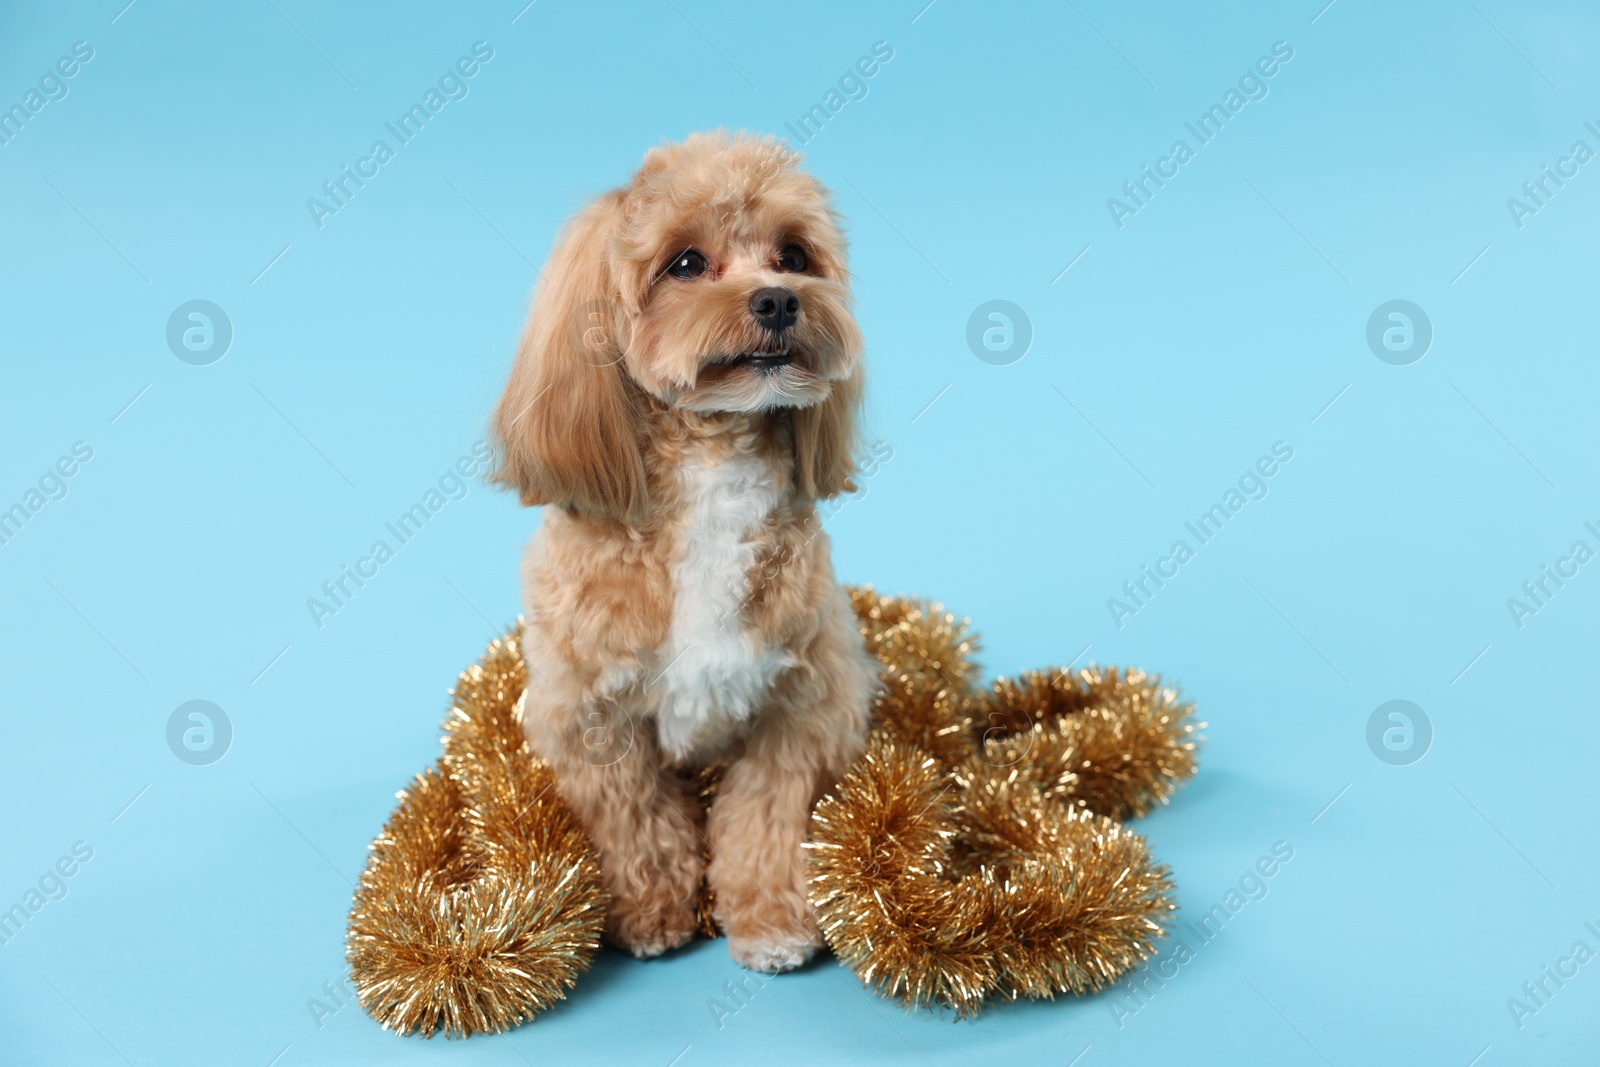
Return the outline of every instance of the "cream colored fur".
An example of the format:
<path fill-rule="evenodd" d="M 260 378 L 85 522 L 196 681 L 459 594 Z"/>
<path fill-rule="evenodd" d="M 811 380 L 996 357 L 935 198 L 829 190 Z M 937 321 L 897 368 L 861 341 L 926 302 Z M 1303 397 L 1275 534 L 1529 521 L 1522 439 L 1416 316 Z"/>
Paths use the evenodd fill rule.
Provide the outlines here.
<path fill-rule="evenodd" d="M 678 556 L 672 566 L 673 608 L 656 706 L 658 736 L 665 753 L 680 761 L 697 749 L 714 752 L 725 746 L 760 706 L 780 672 L 798 661 L 780 645 L 770 644 L 746 626 L 741 614 L 758 548 L 752 539 L 779 503 L 776 484 L 758 457 L 734 454 L 720 461 L 688 457 L 678 471 L 684 490 L 685 526 Z"/>
<path fill-rule="evenodd" d="M 799 167 L 799 157 L 771 140 L 714 133 L 652 150 L 629 184 L 600 196 L 570 223 L 549 259 L 495 423 L 499 481 L 545 512 L 522 565 L 529 686 L 522 708 L 530 746 L 556 770 L 558 788 L 597 847 L 608 892 L 607 937 L 640 957 L 659 954 L 692 938 L 704 882 L 736 962 L 767 972 L 797 967 L 822 944 L 806 891 L 805 841 L 812 806 L 862 752 L 876 674 L 832 565 L 816 502 L 851 489 L 862 381 L 861 336 L 851 315 L 844 241 L 824 189 Z M 691 776 L 712 762 L 725 767 L 714 803 L 702 811 Z M 794 313 L 787 322 L 761 318 L 754 298 L 775 290 L 793 298 Z M 705 270 L 667 273 L 692 247 Z"/>

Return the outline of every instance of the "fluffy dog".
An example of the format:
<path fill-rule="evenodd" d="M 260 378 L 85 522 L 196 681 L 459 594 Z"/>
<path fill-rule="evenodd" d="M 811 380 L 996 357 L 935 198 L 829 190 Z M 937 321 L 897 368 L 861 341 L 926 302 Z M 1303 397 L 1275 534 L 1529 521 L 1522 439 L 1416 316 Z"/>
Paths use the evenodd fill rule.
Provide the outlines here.
<path fill-rule="evenodd" d="M 556 771 L 560 792 L 592 836 L 611 895 L 606 936 L 641 958 L 658 954 L 694 937 L 701 879 L 708 881 L 732 957 L 747 968 L 774 973 L 800 965 L 822 943 L 807 896 L 803 848 L 812 807 L 861 753 L 876 674 L 831 563 L 816 501 L 854 489 L 857 421 L 863 390 L 862 339 L 852 316 L 844 240 L 826 191 L 781 142 L 718 132 L 651 149 L 628 185 L 601 195 L 568 224 L 545 267 L 508 384 L 493 418 L 498 458 L 494 479 L 545 510 L 522 565 L 529 683 L 523 712 L 530 744 Z M 710 762 L 727 765 L 710 811 L 700 810 L 690 775 Z"/>

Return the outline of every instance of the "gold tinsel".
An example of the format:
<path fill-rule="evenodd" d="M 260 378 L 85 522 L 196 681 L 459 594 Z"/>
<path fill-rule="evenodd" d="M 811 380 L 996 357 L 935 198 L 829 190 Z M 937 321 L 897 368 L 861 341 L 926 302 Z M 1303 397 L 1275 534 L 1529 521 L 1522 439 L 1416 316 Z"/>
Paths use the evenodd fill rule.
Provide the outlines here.
<path fill-rule="evenodd" d="M 882 664 L 882 687 L 874 705 L 874 722 L 891 736 L 918 747 L 951 766 L 976 753 L 970 706 L 974 669 L 971 658 L 978 648 L 977 638 L 967 632 L 967 625 L 933 605 L 909 598 L 880 596 L 869 587 L 850 588 L 850 595 L 868 651 Z"/>
<path fill-rule="evenodd" d="M 942 1005 L 968 1016 L 990 1000 L 1098 991 L 1150 956 L 1172 906 L 1169 872 L 1151 861 L 1144 840 L 1115 821 L 1145 814 L 1194 773 L 1198 736 L 1189 705 L 1154 677 L 1132 669 L 1031 672 L 977 690 L 976 635 L 934 603 L 849 591 L 867 649 L 883 666 L 868 751 L 815 813 L 811 838 L 811 895 L 828 945 L 864 983 L 911 1006 Z M 526 683 L 518 628 L 496 642 L 458 681 L 438 766 L 415 778 L 374 845 L 351 911 L 347 954 L 363 1008 L 399 1033 L 463 1035 L 512 1027 L 564 998 L 597 950 L 606 902 L 597 860 L 580 826 L 556 795 L 552 772 L 526 749 L 519 702 Z M 714 801 L 720 768 L 699 770 L 692 784 L 704 803 Z M 699 907 L 701 933 L 717 936 L 708 889 Z"/>
<path fill-rule="evenodd" d="M 1147 812 L 1194 772 L 1198 739 L 1191 708 L 1155 678 L 1135 670 L 1029 672 L 980 694 L 973 686 L 976 639 L 940 607 L 860 590 L 851 593 L 867 648 L 885 664 L 886 685 L 876 704 L 873 739 L 866 756 L 814 813 L 811 892 L 830 948 L 867 984 L 910 1005 L 942 1004 L 968 1016 L 992 998 L 1039 997 L 1099 990 L 1151 955 L 1172 907 L 1170 873 L 1150 860 L 1144 840 L 1114 821 Z"/>
<path fill-rule="evenodd" d="M 1001 679 L 978 701 L 975 718 L 988 725 L 983 742 L 983 760 L 995 766 L 1014 767 L 1038 784 L 1046 795 L 1119 820 L 1143 816 L 1162 803 L 1195 772 L 1198 724 L 1191 723 L 1192 706 L 1179 700 L 1176 691 L 1138 669 L 1088 668 L 1075 673 L 1027 671 L 1017 679 Z"/>
<path fill-rule="evenodd" d="M 513 1027 L 563 998 L 598 950 L 606 900 L 597 859 L 578 822 L 556 796 L 552 771 L 528 752 L 521 731 L 519 697 L 525 686 L 525 667 L 515 634 L 492 642 L 482 661 L 459 678 L 439 765 L 414 779 L 373 847 L 348 920 L 347 957 L 361 1005 L 379 1022 L 404 1034 L 463 1036 Z"/>

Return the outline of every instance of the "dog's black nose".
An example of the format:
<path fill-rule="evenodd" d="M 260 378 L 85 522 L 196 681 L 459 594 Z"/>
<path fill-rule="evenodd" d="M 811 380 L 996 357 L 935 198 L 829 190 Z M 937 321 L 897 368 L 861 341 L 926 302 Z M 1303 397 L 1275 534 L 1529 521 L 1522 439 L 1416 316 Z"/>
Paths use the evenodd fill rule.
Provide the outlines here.
<path fill-rule="evenodd" d="M 754 292 L 749 301 L 750 310 L 760 325 L 764 328 L 775 332 L 785 330 L 795 323 L 800 305 L 798 297 L 794 292 L 786 287 L 765 287 Z"/>

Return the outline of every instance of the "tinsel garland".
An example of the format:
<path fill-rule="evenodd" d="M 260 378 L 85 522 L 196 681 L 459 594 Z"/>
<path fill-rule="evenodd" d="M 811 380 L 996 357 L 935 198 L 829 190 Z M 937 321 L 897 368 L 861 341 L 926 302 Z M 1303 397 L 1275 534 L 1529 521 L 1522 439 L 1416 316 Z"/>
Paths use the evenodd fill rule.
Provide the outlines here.
<path fill-rule="evenodd" d="M 599 949 L 606 899 L 597 858 L 579 822 L 555 795 L 553 772 L 527 750 L 520 723 L 520 698 L 527 676 L 516 633 L 492 642 L 482 661 L 459 677 L 438 765 L 415 778 L 372 847 L 349 917 L 347 957 L 360 1003 L 379 1022 L 404 1034 L 463 1036 L 511 1028 L 564 997 Z"/>
<path fill-rule="evenodd" d="M 851 593 L 868 649 L 886 666 L 869 752 L 815 811 L 811 839 L 811 895 L 830 949 L 866 984 L 911 1006 L 939 1004 L 969 1016 L 989 1000 L 1098 991 L 1149 957 L 1172 910 L 1170 872 L 1151 861 L 1144 840 L 1114 820 L 1145 814 L 1194 773 L 1198 735 L 1191 707 L 1156 678 L 1135 670 L 1032 671 L 979 693 L 974 686 L 976 637 L 937 605 L 877 595 L 868 587 Z"/>
<path fill-rule="evenodd" d="M 1143 839 L 1117 821 L 1147 813 L 1193 774 L 1199 739 L 1191 708 L 1157 678 L 1132 669 L 1032 672 L 977 689 L 976 635 L 937 605 L 856 588 L 849 592 L 867 648 L 883 667 L 868 751 L 813 815 L 810 892 L 827 942 L 844 965 L 880 993 L 912 1006 L 941 1005 L 968 1016 L 991 1000 L 1093 992 L 1150 957 L 1172 907 L 1170 872 L 1152 862 Z M 526 684 L 518 628 L 490 645 L 483 659 L 458 679 L 438 765 L 413 780 L 371 850 L 350 915 L 347 955 L 361 1003 L 381 1024 L 406 1034 L 463 1036 L 515 1026 L 565 998 L 598 949 L 606 900 L 597 859 L 579 824 L 557 797 L 552 772 L 526 749 L 519 702 Z M 695 779 L 703 801 L 714 800 L 720 769 L 707 767 Z M 700 909 L 702 934 L 716 936 L 707 890 Z"/>
<path fill-rule="evenodd" d="M 1089 667 L 1075 673 L 1028 671 L 1018 678 L 1000 680 L 978 700 L 974 718 L 989 725 L 983 736 L 983 759 L 991 765 L 1016 768 L 1049 796 L 1119 820 L 1140 817 L 1167 800 L 1179 785 L 1195 773 L 1195 726 L 1188 721 L 1193 709 L 1179 700 L 1176 692 L 1139 670 Z"/>

